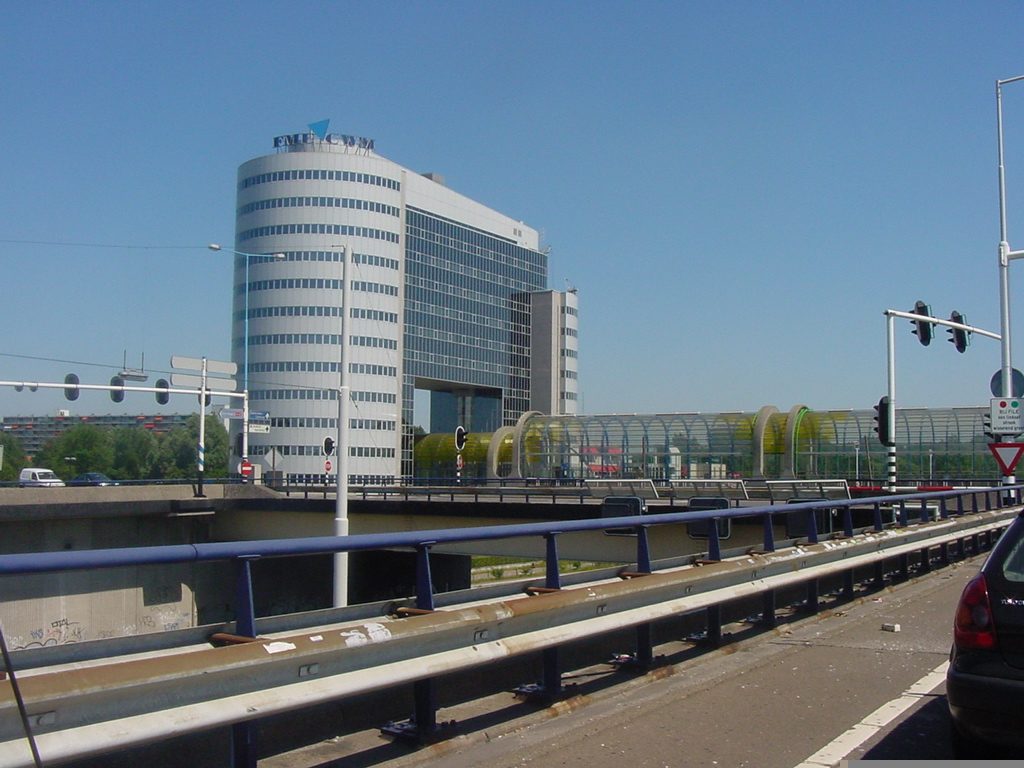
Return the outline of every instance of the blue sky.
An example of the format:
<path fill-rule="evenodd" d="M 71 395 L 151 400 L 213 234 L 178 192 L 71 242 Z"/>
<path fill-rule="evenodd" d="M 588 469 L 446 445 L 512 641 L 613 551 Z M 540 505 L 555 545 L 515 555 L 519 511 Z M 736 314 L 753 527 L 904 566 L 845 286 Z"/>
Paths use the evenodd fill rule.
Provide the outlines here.
<path fill-rule="evenodd" d="M 5 74 L 0 122 L 0 262 L 2 269 L 0 379 L 58 381 L 72 369 L 87 383 L 104 383 L 123 362 L 166 371 L 171 354 L 229 358 L 231 258 L 206 251 L 206 242 L 232 243 L 237 165 L 271 150 L 271 138 L 329 117 L 332 131 L 374 137 L 378 153 L 412 169 L 442 173 L 450 187 L 541 230 L 550 255 L 550 287 L 580 289 L 582 409 L 586 413 L 755 410 L 760 407 L 869 408 L 886 390 L 885 310 L 927 300 L 940 317 L 957 308 L 975 325 L 998 331 L 998 202 L 994 80 L 1024 74 L 1021 2 L 557 2 L 212 2 L 37 2 L 6 5 L 0 33 L 0 65 Z M 960 356 L 942 333 L 925 349 L 902 320 L 897 325 L 897 392 L 900 405 L 937 407 L 987 404 L 990 377 L 1000 367 L 999 344 L 979 338 Z M 1024 82 L 1004 88 L 1009 242 L 1024 249 Z M 0 415 L 50 413 L 68 405 L 58 394 L 0 391 Z M 151 411 L 156 405 L 140 395 L 117 407 L 101 394 L 83 394 L 73 412 Z M 1013 290 L 1015 338 L 1021 338 L 1021 291 Z"/>

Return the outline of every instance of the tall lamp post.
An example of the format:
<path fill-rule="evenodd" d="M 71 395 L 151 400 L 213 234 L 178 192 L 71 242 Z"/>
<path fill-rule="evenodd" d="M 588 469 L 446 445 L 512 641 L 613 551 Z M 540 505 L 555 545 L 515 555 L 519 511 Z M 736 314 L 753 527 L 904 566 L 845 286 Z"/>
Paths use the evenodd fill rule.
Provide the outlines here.
<path fill-rule="evenodd" d="M 249 390 L 248 381 L 249 363 L 248 359 L 249 343 L 249 269 L 251 259 L 255 257 L 278 261 L 286 259 L 285 254 L 280 252 L 267 254 L 252 253 L 229 249 L 228 252 L 244 258 L 244 297 L 243 320 L 243 390 L 246 395 L 244 402 L 245 408 L 243 413 L 242 428 L 242 460 L 248 459 L 248 443 L 249 421 L 248 394 Z M 207 246 L 210 251 L 220 252 L 224 250 L 220 244 L 211 243 Z"/>
<path fill-rule="evenodd" d="M 342 252 L 342 303 L 338 403 L 338 419 L 336 497 L 334 532 L 335 536 L 347 536 L 349 531 L 348 505 L 349 431 L 348 427 L 350 392 L 348 380 L 348 318 L 350 314 L 350 274 L 349 267 L 352 262 L 352 249 L 345 245 L 333 246 Z M 348 606 L 348 555 L 344 551 L 334 554 L 334 607 Z"/>
<path fill-rule="evenodd" d="M 1012 379 L 1009 278 L 1009 262 L 1014 259 L 1024 257 L 1024 251 L 1011 251 L 1008 241 L 1006 207 L 1002 107 L 1002 85 L 1024 80 L 1024 76 L 1016 76 L 996 81 L 996 99 L 997 121 L 999 200 L 1000 235 L 999 254 L 1001 342 L 1001 397 L 1008 398 L 1013 396 Z M 1008 486 L 1014 484 L 1016 480 L 1013 475 L 1008 475 L 1004 481 Z"/>

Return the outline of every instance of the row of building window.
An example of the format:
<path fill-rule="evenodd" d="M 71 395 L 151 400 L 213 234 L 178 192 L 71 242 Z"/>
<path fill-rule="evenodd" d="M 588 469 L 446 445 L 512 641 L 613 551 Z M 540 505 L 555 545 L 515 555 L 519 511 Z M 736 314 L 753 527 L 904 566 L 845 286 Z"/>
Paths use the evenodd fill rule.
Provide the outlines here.
<path fill-rule="evenodd" d="M 323 169 L 294 169 L 290 170 L 270 172 L 247 177 L 239 181 L 238 190 L 261 184 L 283 181 L 302 180 L 317 180 L 344 181 L 368 184 L 382 187 L 396 191 L 400 191 L 400 181 L 375 175 L 355 172 Z"/>
<path fill-rule="evenodd" d="M 396 217 L 400 217 L 400 208 L 375 201 L 366 200 L 355 198 L 344 198 L 320 196 L 294 196 L 290 197 L 272 198 L 255 201 L 239 207 L 236 212 L 239 216 L 257 211 L 281 208 L 312 207 L 332 207 L 336 208 L 360 210 L 380 213 Z"/>
<path fill-rule="evenodd" d="M 577 350 L 569 349 L 562 349 L 561 354 L 563 357 L 576 358 L 579 356 Z"/>
<path fill-rule="evenodd" d="M 353 264 L 363 264 L 373 266 L 377 266 L 392 269 L 397 271 L 399 268 L 399 261 L 396 259 L 369 254 L 353 254 Z"/>
<path fill-rule="evenodd" d="M 574 328 L 566 327 L 562 329 L 563 335 L 573 337 L 578 337 L 578 330 Z"/>
<path fill-rule="evenodd" d="M 393 350 L 397 350 L 397 341 L 393 339 L 365 336 L 350 336 L 350 343 L 354 346 L 373 348 L 377 348 Z"/>
<path fill-rule="evenodd" d="M 337 390 L 309 389 L 269 389 L 267 390 L 255 390 L 250 393 L 250 400 L 337 400 Z M 350 398 L 356 402 L 376 402 L 392 404 L 397 403 L 397 396 L 392 393 L 363 391 L 353 391 Z"/>
<path fill-rule="evenodd" d="M 341 334 L 319 333 L 283 333 L 281 334 L 259 334 L 250 336 L 248 342 L 249 346 L 294 345 L 318 345 L 339 346 L 341 339 Z M 391 339 L 365 336 L 349 335 L 349 345 L 356 346 L 397 350 L 397 340 Z M 237 339 L 240 345 L 244 343 L 244 339 Z M 255 363 L 250 369 L 255 370 Z"/>
<path fill-rule="evenodd" d="M 292 428 L 296 429 L 307 428 L 314 429 L 337 430 L 337 418 L 299 417 L 271 418 L 271 426 L 275 428 Z M 378 431 L 396 431 L 396 422 L 392 420 L 376 419 L 355 419 L 350 419 L 350 428 L 355 430 Z"/>
<path fill-rule="evenodd" d="M 265 455 L 272 450 L 276 451 L 279 455 L 290 456 L 322 456 L 323 445 L 251 445 L 248 450 L 251 456 Z M 363 458 L 395 458 L 395 448 L 370 446 L 349 446 L 349 456 Z"/>
<path fill-rule="evenodd" d="M 269 290 L 283 290 L 294 289 L 305 290 L 322 289 L 336 291 L 342 290 L 343 281 L 339 279 L 323 278 L 280 278 L 267 280 L 251 281 L 249 285 L 250 292 Z M 394 296 L 398 296 L 400 290 L 395 285 L 366 281 L 352 280 L 350 284 L 352 290 Z M 241 289 L 244 293 L 244 285 Z"/>
<path fill-rule="evenodd" d="M 353 280 L 351 283 L 352 290 L 355 290 L 392 296 L 398 296 L 399 292 L 398 286 L 366 281 L 359 281 Z"/>
<path fill-rule="evenodd" d="M 390 431 L 395 431 L 396 425 L 395 421 L 391 420 L 377 419 L 350 419 L 350 429 L 365 430 Z"/>
<path fill-rule="evenodd" d="M 337 373 L 339 369 L 339 363 L 330 361 L 277 361 L 273 362 L 250 363 L 249 369 L 251 373 Z M 365 363 L 351 362 L 348 369 L 351 374 L 377 375 L 393 378 L 397 376 L 397 367 Z"/>
<path fill-rule="evenodd" d="M 398 323 L 398 314 L 393 312 L 387 312 L 382 310 L 359 308 L 353 308 L 350 316 L 354 319 L 363 319 L 396 324 Z"/>
<path fill-rule="evenodd" d="M 344 251 L 340 250 L 329 251 L 315 250 L 313 251 L 285 251 L 285 261 L 294 262 L 317 262 L 344 263 Z M 361 264 L 386 268 L 395 270 L 399 270 L 399 261 L 396 259 L 370 254 L 353 253 L 352 263 Z M 268 255 L 260 255 L 254 263 L 266 263 L 274 260 Z M 239 256 L 240 263 L 247 257 Z M 241 286 L 236 289 L 236 293 L 240 292 Z"/>
<path fill-rule="evenodd" d="M 277 306 L 250 308 L 248 315 L 250 319 L 277 317 L 340 317 L 342 311 L 340 307 L 332 306 L 313 306 L 291 305 L 289 306 Z M 244 319 L 244 310 L 234 314 L 235 320 L 240 321 Z"/>
<path fill-rule="evenodd" d="M 283 224 L 258 227 L 242 231 L 237 236 L 238 243 L 256 238 L 284 235 L 305 234 L 324 234 L 361 237 L 380 240 L 397 244 L 399 240 L 399 234 L 374 228 L 333 224 L 297 223 L 295 224 Z"/>
<path fill-rule="evenodd" d="M 578 316 L 578 310 L 576 306 L 562 305 L 562 313 L 573 316 Z"/>

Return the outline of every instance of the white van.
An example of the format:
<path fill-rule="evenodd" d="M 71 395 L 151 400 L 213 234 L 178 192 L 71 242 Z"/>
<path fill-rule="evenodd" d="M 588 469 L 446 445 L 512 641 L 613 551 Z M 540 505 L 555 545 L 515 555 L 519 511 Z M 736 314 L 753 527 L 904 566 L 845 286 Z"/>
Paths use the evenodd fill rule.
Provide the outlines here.
<path fill-rule="evenodd" d="M 63 487 L 65 484 L 52 470 L 43 468 L 25 468 L 21 470 L 19 477 L 19 487 Z"/>

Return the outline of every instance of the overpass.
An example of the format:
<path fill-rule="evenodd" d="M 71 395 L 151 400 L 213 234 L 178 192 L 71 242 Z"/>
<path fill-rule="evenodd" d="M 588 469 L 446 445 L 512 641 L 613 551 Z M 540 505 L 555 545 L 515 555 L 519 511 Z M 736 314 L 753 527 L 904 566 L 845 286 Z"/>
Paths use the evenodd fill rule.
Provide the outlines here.
<path fill-rule="evenodd" d="M 521 687 L 522 695 L 556 699 L 562 692 L 560 652 L 566 645 L 628 629 L 633 635 L 632 662 L 646 668 L 653 663 L 652 629 L 677 616 L 700 615 L 708 643 L 720 641 L 724 607 L 756 599 L 764 625 L 776 623 L 777 596 L 796 590 L 805 609 L 817 611 L 821 587 L 834 582 L 845 597 L 852 597 L 859 579 L 881 584 L 888 570 L 907 575 L 914 557 L 920 570 L 985 547 L 1020 509 L 998 489 L 974 489 L 859 500 L 841 500 L 657 515 L 383 534 L 155 547 L 0 556 L 0 575 L 14 576 L 175 563 L 232 562 L 237 576 L 234 626 L 217 627 L 20 652 L 13 660 L 16 673 L 0 690 L 0 765 L 50 764 L 217 727 L 231 726 L 234 765 L 256 765 L 255 722 L 274 714 L 412 684 L 415 717 L 387 730 L 400 738 L 429 739 L 438 733 L 436 690 L 451 672 L 539 655 L 543 658 L 541 683 Z M 257 619 L 253 611 L 251 569 L 254 559 L 385 548 L 413 550 L 418 565 L 415 598 L 298 616 Z M 436 594 L 431 577 L 431 550 L 448 545 L 512 538 L 541 539 L 548 569 L 544 580 L 447 595 Z M 558 569 L 560 542 L 574 535 L 624 531 L 635 556 L 627 566 L 593 574 L 563 575 Z M 697 555 L 652 559 L 648 530 L 699 525 L 706 531 L 706 548 Z M 730 550 L 721 546 L 721 523 L 753 519 L 763 534 L 758 546 Z M 805 513 L 805 534 L 795 540 L 777 541 L 773 517 Z M 835 535 L 819 535 L 815 522 L 824 509 L 837 510 L 843 522 Z M 854 526 L 857 513 L 869 515 L 870 525 Z M 884 522 L 890 509 L 895 523 Z"/>

